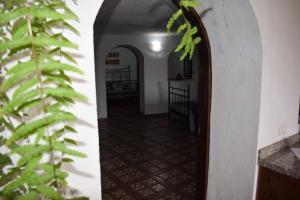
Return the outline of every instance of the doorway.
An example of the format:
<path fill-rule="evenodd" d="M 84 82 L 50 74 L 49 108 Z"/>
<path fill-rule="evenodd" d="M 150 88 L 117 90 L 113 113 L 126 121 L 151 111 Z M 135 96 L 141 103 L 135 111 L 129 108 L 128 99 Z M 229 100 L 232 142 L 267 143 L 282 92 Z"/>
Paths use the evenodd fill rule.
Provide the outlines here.
<path fill-rule="evenodd" d="M 194 24 L 201 28 L 200 34 L 204 41 L 198 47 L 198 75 L 196 102 L 198 106 L 196 110 L 198 123 L 195 129 L 195 134 L 191 134 L 189 130 L 178 121 L 170 121 L 168 115 L 170 108 L 168 84 L 168 65 L 166 61 L 164 71 L 158 65 L 158 60 L 168 56 L 175 47 L 170 47 L 170 51 L 154 52 L 142 47 L 135 41 L 145 41 L 146 45 L 152 42 L 160 41 L 161 49 L 166 46 L 165 39 L 157 40 L 166 33 L 155 33 L 156 39 L 146 37 L 145 35 L 129 39 L 138 49 L 142 49 L 145 57 L 145 68 L 139 72 L 146 76 L 143 82 L 139 81 L 140 93 L 140 110 L 144 115 L 134 112 L 127 108 L 116 110 L 117 115 L 110 117 L 109 112 L 107 120 L 100 120 L 101 155 L 102 175 L 103 199 L 205 199 L 207 178 L 208 163 L 210 94 L 210 61 L 209 44 L 203 27 L 197 13 L 192 12 L 188 14 Z M 101 22 L 101 13 L 107 13 L 109 9 L 113 9 L 112 13 L 121 13 L 126 22 L 128 15 L 137 16 L 132 14 L 134 5 L 138 5 L 142 7 L 158 8 L 167 4 L 154 1 L 154 5 L 149 5 L 149 1 L 141 2 L 127 2 L 127 11 L 131 10 L 130 14 L 124 15 L 124 10 L 121 12 L 117 10 L 119 5 L 125 1 L 106 1 L 100 11 L 95 26 L 102 27 L 105 23 Z M 114 32 L 118 24 L 109 27 L 110 22 L 122 20 L 114 15 L 106 20 L 106 31 L 103 35 Z M 105 38 L 113 38 L 112 43 L 116 46 L 121 45 L 125 36 L 116 34 Z M 141 31 L 140 21 L 136 23 L 139 30 L 125 32 L 126 37 Z M 149 80 L 154 77 L 161 78 L 149 85 Z M 175 4 L 170 4 L 172 13 L 176 8 Z M 152 56 L 152 62 L 147 59 Z M 102 87 L 97 81 L 97 87 Z M 100 37 L 100 41 L 107 40 Z M 133 28 L 132 24 L 130 24 L 129 29 Z M 100 79 L 99 75 L 96 80 Z"/>
<path fill-rule="evenodd" d="M 140 109 L 140 102 L 142 102 L 141 90 L 140 85 L 143 85 L 143 76 L 140 72 L 143 67 L 143 56 L 141 52 L 136 48 L 132 46 L 128 45 L 121 45 L 112 49 L 107 55 L 105 59 L 105 71 L 106 87 L 107 101 L 108 115 L 111 114 L 115 107 L 125 106 L 129 107 L 130 106 L 137 111 L 141 110 Z"/>

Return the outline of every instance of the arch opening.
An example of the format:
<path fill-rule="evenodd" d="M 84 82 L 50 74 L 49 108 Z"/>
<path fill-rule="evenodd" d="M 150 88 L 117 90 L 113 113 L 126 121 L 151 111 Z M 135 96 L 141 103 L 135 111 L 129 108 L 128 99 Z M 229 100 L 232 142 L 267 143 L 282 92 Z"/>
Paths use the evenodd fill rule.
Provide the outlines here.
<path fill-rule="evenodd" d="M 195 168 L 197 172 L 196 191 L 194 198 L 197 199 L 206 199 L 207 182 L 208 176 L 209 136 L 210 112 L 211 90 L 211 68 L 210 45 L 206 32 L 199 15 L 194 10 L 187 14 L 187 15 L 192 24 L 196 25 L 200 31 L 199 34 L 204 41 L 198 45 L 194 58 L 197 62 L 193 62 L 194 67 L 198 65 L 197 70 L 193 71 L 192 76 L 197 77 L 197 81 L 193 83 L 195 90 L 195 97 L 192 98 L 198 103 L 197 112 L 197 123 L 195 136 L 197 137 L 197 154 L 195 158 L 197 167 Z M 139 75 L 143 75 L 143 81 L 139 78 L 140 106 L 140 111 L 145 114 L 158 114 L 149 112 L 149 107 L 151 108 L 160 107 L 147 102 L 149 99 L 154 98 L 156 94 L 152 95 L 147 92 L 147 86 L 149 78 L 147 77 L 149 72 L 156 76 L 160 75 L 159 71 L 155 71 L 153 72 L 149 71 L 149 65 L 155 66 L 160 58 L 165 58 L 165 66 L 168 66 L 169 55 L 175 46 L 166 48 L 164 52 L 158 52 L 165 47 L 160 47 L 160 50 L 147 49 L 137 41 L 138 37 L 130 40 L 132 44 L 124 45 L 124 41 L 122 41 L 123 36 L 119 36 L 119 38 L 112 42 L 113 47 L 124 47 L 134 51 L 139 60 L 143 60 L 143 68 L 139 67 Z M 166 91 L 168 81 L 168 67 L 164 69 L 163 75 L 164 81 L 158 81 L 150 87 L 148 91 L 152 91 L 159 87 L 157 97 L 161 99 L 163 95 L 162 91 Z M 104 41 L 103 37 L 99 37 L 96 33 L 95 38 L 95 47 L 97 50 L 97 44 Z M 98 68 L 96 68 L 96 72 L 101 75 L 95 77 L 97 81 L 106 73 L 101 72 L 97 72 Z M 163 107 L 167 106 L 168 97 L 167 97 L 161 101 L 164 101 Z M 97 88 L 98 96 L 105 93 Z M 151 54 L 154 61 L 150 62 L 148 55 Z M 104 60 L 100 55 L 100 59 L 96 60 L 96 66 L 98 66 L 97 62 L 101 62 L 101 59 Z M 97 106 L 101 108 L 101 102 L 101 96 Z M 190 85 L 189 81 L 185 81 L 184 86 Z M 176 8 L 176 1 L 174 1 L 172 5 Z M 145 40 L 145 32 L 142 38 L 141 40 Z M 96 20 L 94 27 L 99 25 Z M 120 1 L 119 1 L 114 5 L 116 8 Z M 156 9 L 160 5 L 159 3 L 155 5 Z M 147 44 L 151 43 L 152 39 L 148 40 Z M 128 35 L 132 35 L 135 33 L 125 33 Z M 137 49 L 141 49 L 141 52 L 137 53 Z M 165 35 L 163 33 L 155 34 L 156 35 Z M 102 103 L 108 99 L 102 99 Z M 112 30 L 117 27 L 110 27 Z M 101 10 L 100 10 L 98 15 L 101 14 Z M 105 5 L 108 1 L 104 1 Z M 165 112 L 157 112 L 161 114 Z M 173 39 L 173 44 L 176 44 Z M 98 82 L 96 87 L 99 87 Z"/>
<path fill-rule="evenodd" d="M 131 105 L 136 105 L 136 110 L 137 108 L 141 113 L 143 109 L 143 102 L 144 96 L 143 92 L 144 78 L 143 72 L 144 64 L 144 58 L 142 52 L 134 46 L 130 45 L 123 44 L 115 47 L 106 55 L 104 63 L 105 67 L 106 79 L 106 83 L 107 105 L 108 109 L 113 106 L 122 104 Z"/>

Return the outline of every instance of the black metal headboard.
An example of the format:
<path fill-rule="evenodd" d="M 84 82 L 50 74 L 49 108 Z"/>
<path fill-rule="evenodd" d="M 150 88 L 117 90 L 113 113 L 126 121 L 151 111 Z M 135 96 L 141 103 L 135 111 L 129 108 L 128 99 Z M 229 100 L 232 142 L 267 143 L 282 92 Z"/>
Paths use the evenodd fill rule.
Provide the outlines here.
<path fill-rule="evenodd" d="M 171 86 L 171 83 L 169 82 L 168 90 L 168 94 L 169 102 L 168 101 L 169 109 L 169 119 L 176 118 L 176 119 L 179 118 L 183 119 L 187 124 L 189 123 L 190 109 L 190 86 L 186 86 L 188 87 L 186 89 L 178 88 Z"/>
<path fill-rule="evenodd" d="M 130 64 L 129 66 L 115 69 L 106 69 L 106 81 L 130 81 L 131 77 L 131 73 Z"/>

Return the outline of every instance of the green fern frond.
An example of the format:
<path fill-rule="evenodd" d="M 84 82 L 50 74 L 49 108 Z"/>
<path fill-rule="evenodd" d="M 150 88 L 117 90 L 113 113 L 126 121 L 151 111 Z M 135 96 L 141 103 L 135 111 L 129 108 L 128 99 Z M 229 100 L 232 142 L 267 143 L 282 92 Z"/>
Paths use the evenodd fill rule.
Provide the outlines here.
<path fill-rule="evenodd" d="M 180 9 L 174 14 L 173 14 L 169 21 L 167 25 L 167 31 L 170 32 L 172 27 L 177 19 L 182 15 L 183 15 L 183 11 Z"/>
<path fill-rule="evenodd" d="M 193 7 L 193 8 L 197 7 L 201 5 L 197 0 L 181 0 L 180 3 L 180 5 L 186 8 Z"/>
<path fill-rule="evenodd" d="M 26 8 L 24 7 L 20 7 L 22 8 L 18 8 L 12 11 L 6 12 L 0 12 L 0 24 L 3 24 L 11 21 L 12 20 L 19 19 L 17 18 L 24 17 L 26 14 Z"/>
<path fill-rule="evenodd" d="M 32 122 L 28 124 L 21 125 L 21 126 L 17 128 L 13 135 L 9 138 L 8 139 L 6 143 L 9 146 L 13 144 L 15 142 L 21 139 L 27 138 L 29 136 L 33 134 L 39 129 L 43 127 L 59 123 L 60 122 L 68 121 L 72 121 L 76 120 L 76 117 L 73 115 L 69 113 L 54 113 L 56 114 L 52 114 L 46 117 Z"/>
<path fill-rule="evenodd" d="M 64 153 L 70 155 L 77 157 L 80 157 L 85 158 L 86 156 L 85 154 L 74 150 L 70 149 L 65 146 L 66 145 L 60 142 L 54 141 L 53 142 L 53 146 L 54 150 L 56 150 Z"/>
<path fill-rule="evenodd" d="M 178 15 L 175 14 L 178 13 L 182 13 L 179 15 L 183 17 L 184 24 L 183 22 L 177 29 L 176 32 L 178 35 L 185 31 L 180 41 L 175 50 L 175 52 L 180 52 L 181 50 L 182 54 L 180 58 L 181 62 L 183 60 L 189 55 L 189 59 L 192 59 L 195 50 L 195 46 L 201 41 L 199 41 L 194 39 L 195 35 L 199 32 L 196 26 L 192 27 L 191 23 L 189 21 L 186 17 L 185 15 L 185 11 L 187 11 L 188 12 L 190 8 L 194 8 L 201 5 L 197 0 L 180 0 L 179 3 L 180 9 L 171 17 L 167 26 L 167 31 L 170 31 L 171 28 L 174 24 L 177 19 Z"/>
<path fill-rule="evenodd" d="M 39 186 L 35 189 L 38 191 L 43 194 L 46 198 L 49 198 L 55 200 L 64 200 L 64 199 L 59 193 L 55 191 L 50 187 L 43 185 Z"/>
<path fill-rule="evenodd" d="M 34 200 L 38 199 L 38 193 L 37 193 L 33 191 L 32 191 L 27 194 L 23 196 L 18 198 L 17 200 Z"/>
<path fill-rule="evenodd" d="M 13 99 L 18 97 L 25 93 L 26 91 L 35 86 L 39 83 L 39 80 L 36 78 L 32 78 L 34 79 L 31 79 L 22 83 L 22 85 L 15 90 L 12 97 Z M 1 89 L 2 91 L 2 86 Z"/>
<path fill-rule="evenodd" d="M 3 192 L 4 195 L 7 195 L 13 192 L 13 190 L 14 190 L 20 187 L 25 183 L 26 183 L 27 178 L 30 177 L 31 174 L 37 166 L 41 158 L 42 157 L 37 157 L 32 159 L 31 159 L 26 166 L 24 172 L 21 176 L 10 183 L 6 186 L 4 187 Z"/>
<path fill-rule="evenodd" d="M 185 24 L 180 25 L 176 32 L 178 34 L 182 33 L 187 27 L 187 26 L 186 22 Z"/>

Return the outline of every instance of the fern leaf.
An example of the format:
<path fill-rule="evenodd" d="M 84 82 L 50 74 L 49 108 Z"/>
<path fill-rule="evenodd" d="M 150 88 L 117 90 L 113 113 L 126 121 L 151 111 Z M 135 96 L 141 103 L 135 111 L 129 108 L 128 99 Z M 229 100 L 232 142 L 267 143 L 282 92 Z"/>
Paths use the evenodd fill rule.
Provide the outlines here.
<path fill-rule="evenodd" d="M 77 133 L 77 131 L 73 128 L 69 126 L 66 125 L 64 128 L 68 131 L 73 133 Z"/>
<path fill-rule="evenodd" d="M 35 140 L 35 144 L 37 145 L 43 137 L 46 131 L 46 129 L 44 128 L 40 128 L 42 129 L 38 129 L 37 134 Z"/>
<path fill-rule="evenodd" d="M 35 89 L 22 95 L 23 96 L 19 96 L 13 99 L 9 102 L 2 108 L 2 112 L 5 113 L 11 113 L 15 110 L 14 109 L 26 103 L 31 103 L 31 100 L 35 97 L 39 96 L 40 95 L 40 91 L 39 89 Z"/>
<path fill-rule="evenodd" d="M 25 77 L 31 74 L 36 72 L 37 67 L 35 62 L 31 61 L 19 64 L 9 69 L 7 73 L 11 76 L 1 84 L 0 89 L 1 93 L 6 91 L 17 84 L 21 82 L 24 78 Z M 61 63 L 56 61 L 52 61 L 52 62 L 43 63 L 38 66 L 42 71 L 69 71 L 75 73 L 80 74 L 84 73 L 81 70 L 76 67 L 66 64 Z"/>
<path fill-rule="evenodd" d="M 76 119 L 77 118 L 73 115 L 69 113 L 56 113 L 50 115 L 45 118 L 40 119 L 32 122 L 28 124 L 21 125 L 21 126 L 17 128 L 13 135 L 9 138 L 8 139 L 6 143 L 9 146 L 13 144 L 15 142 L 21 139 L 24 139 L 33 134 L 34 134 L 35 131 L 43 127 L 59 123 L 60 122 L 68 121 L 72 121 Z"/>
<path fill-rule="evenodd" d="M 200 43 L 201 42 L 201 38 L 199 37 L 198 37 L 194 39 L 194 44 L 196 45 Z"/>
<path fill-rule="evenodd" d="M 189 54 L 189 58 L 191 61 L 194 54 L 195 49 L 195 45 L 194 43 L 191 47 Z"/>
<path fill-rule="evenodd" d="M 32 191 L 23 196 L 17 199 L 18 200 L 34 200 L 38 199 L 38 194 L 36 192 Z"/>
<path fill-rule="evenodd" d="M 51 62 L 45 63 L 40 65 L 40 69 L 44 71 L 51 71 L 49 70 L 54 71 L 52 70 L 61 71 L 68 71 L 80 74 L 83 74 L 83 72 L 79 69 L 78 68 L 71 65 L 66 64 L 59 62 L 53 61 Z"/>
<path fill-rule="evenodd" d="M 15 129 L 14 125 L 13 124 L 9 122 L 4 118 L 1 119 L 1 117 L 0 118 L 0 120 L 5 126 L 9 131 L 14 131 Z M 0 110 L 0 116 L 1 116 L 1 108 Z"/>
<path fill-rule="evenodd" d="M 49 198 L 55 200 L 64 200 L 64 199 L 59 193 L 55 191 L 50 187 L 44 185 L 40 185 L 42 186 L 39 186 L 35 189 L 38 189 L 36 190 L 43 194 L 46 198 Z"/>
<path fill-rule="evenodd" d="M 3 193 L 5 195 L 10 194 L 11 192 L 21 186 L 25 183 L 26 183 L 27 178 L 30 176 L 33 171 L 37 166 L 41 158 L 42 157 L 38 157 L 31 159 L 26 166 L 26 167 L 23 174 L 18 178 L 14 180 L 14 181 L 10 183 L 5 187 L 4 186 Z"/>
<path fill-rule="evenodd" d="M 79 157 L 85 158 L 86 156 L 86 155 L 82 153 L 68 148 L 62 143 L 55 141 L 53 141 L 52 144 L 53 144 L 53 148 L 57 151 L 63 152 L 63 153 L 74 156 Z"/>
<path fill-rule="evenodd" d="M 54 132 L 51 136 L 52 139 L 57 139 L 61 137 L 65 132 L 65 129 L 63 128 L 61 129 L 60 129 Z"/>
<path fill-rule="evenodd" d="M 44 82 L 43 80 L 44 85 L 48 85 L 46 84 L 52 85 L 54 84 L 58 86 L 59 87 L 61 86 L 67 88 L 72 88 L 65 80 L 60 78 L 61 77 L 53 76 L 48 76 L 48 77 Z"/>
<path fill-rule="evenodd" d="M 178 45 L 176 49 L 175 48 L 175 52 L 179 52 L 183 47 L 184 49 L 184 45 L 185 46 L 187 41 L 189 37 L 189 33 L 187 32 L 186 32 L 181 41 Z"/>
<path fill-rule="evenodd" d="M 192 36 L 198 32 L 198 28 L 196 26 L 194 27 L 190 30 L 190 35 Z"/>
<path fill-rule="evenodd" d="M 76 146 L 78 145 L 76 141 L 72 139 L 69 138 L 65 138 L 64 141 L 65 143 L 70 144 Z"/>
<path fill-rule="evenodd" d="M 193 8 L 197 7 L 201 5 L 198 1 L 194 0 L 181 0 L 180 3 L 180 5 L 186 8 L 193 7 Z"/>
<path fill-rule="evenodd" d="M 62 105 L 60 103 L 56 103 L 46 108 L 46 112 L 48 113 L 55 112 L 61 112 L 61 109 Z"/>
<path fill-rule="evenodd" d="M 50 20 L 52 21 L 48 21 L 46 24 L 47 26 L 51 28 L 52 27 L 56 28 L 65 29 L 69 30 L 79 36 L 80 36 L 80 34 L 78 30 L 74 27 L 68 23 L 64 21 L 63 22 L 60 20 Z"/>
<path fill-rule="evenodd" d="M 38 98 L 31 100 L 27 102 L 23 103 L 16 108 L 16 112 L 22 111 L 29 110 L 37 106 L 37 107 L 42 105 L 43 104 L 43 100 L 41 98 Z M 48 100 L 45 97 L 44 101 Z"/>
<path fill-rule="evenodd" d="M 29 62 L 19 63 L 15 66 L 10 69 L 10 70 L 6 73 L 11 74 L 15 72 L 21 71 L 19 74 L 14 77 L 11 77 L 7 79 L 1 84 L 0 89 L 1 92 L 5 92 L 6 91 L 13 86 L 21 81 L 24 77 L 28 75 L 28 71 L 26 74 L 25 72 L 29 70 L 25 70 L 28 68 L 31 69 L 31 68 L 35 68 L 35 62 L 31 61 L 27 61 Z M 32 72 L 34 70 L 31 70 L 31 71 Z"/>
<path fill-rule="evenodd" d="M 23 16 L 26 14 L 26 10 L 25 7 L 21 7 L 9 12 L 0 12 L 0 24 L 2 24 L 12 21 L 10 20 L 14 20 Z"/>
<path fill-rule="evenodd" d="M 43 176 L 36 176 L 36 174 L 31 175 L 27 182 L 29 186 L 33 187 L 34 186 L 45 184 L 49 184 L 54 178 L 56 178 L 60 180 L 64 180 L 68 177 L 68 173 L 60 171 L 59 169 L 55 169 L 55 175 L 54 172 L 54 168 L 52 165 L 48 164 L 43 164 L 39 167 L 44 171 L 42 175 Z"/>
<path fill-rule="evenodd" d="M 59 74 L 54 72 L 55 73 L 52 73 L 48 71 L 49 72 L 45 71 L 44 70 L 43 75 L 49 78 L 55 77 L 56 78 L 60 78 L 60 79 L 65 81 L 66 82 L 71 84 L 72 82 L 70 78 L 60 70 L 59 69 L 60 73 Z"/>
<path fill-rule="evenodd" d="M 50 38 L 45 36 L 38 36 L 34 38 L 32 42 L 33 42 L 34 45 L 43 47 L 44 46 L 49 46 L 64 47 L 76 49 L 78 48 L 78 45 L 71 42 L 67 40 L 63 39 Z M 1 51 L 1 47 L 0 49 Z"/>
<path fill-rule="evenodd" d="M 80 100 L 84 101 L 88 99 L 83 95 L 79 93 L 74 91 L 74 90 L 66 88 L 45 88 L 44 91 L 44 93 L 51 96 L 60 97 L 74 98 Z"/>
<path fill-rule="evenodd" d="M 75 198 L 67 199 L 68 200 L 89 200 L 89 198 L 85 197 L 73 197 Z"/>
<path fill-rule="evenodd" d="M 183 14 L 183 12 L 180 8 L 175 14 L 173 14 L 169 21 L 167 25 L 167 31 L 170 32 L 172 27 L 177 19 Z"/>
<path fill-rule="evenodd" d="M 186 51 L 184 51 L 180 58 L 180 61 L 183 61 L 188 54 L 188 52 Z"/>
<path fill-rule="evenodd" d="M 19 167 L 22 166 L 32 159 L 33 157 L 40 156 L 44 153 L 49 152 L 49 147 L 44 145 L 29 145 L 27 146 L 23 146 L 18 149 L 13 151 L 13 153 L 15 153 L 17 152 L 22 155 L 22 158 L 17 162 L 17 166 Z M 22 150 L 27 150 L 26 152 L 24 151 L 22 153 Z"/>
<path fill-rule="evenodd" d="M 76 15 L 75 14 L 68 11 L 66 11 L 63 13 L 56 12 L 54 9 L 51 9 L 47 7 L 43 6 L 32 6 L 31 8 L 30 6 L 29 13 L 30 15 L 37 18 L 43 18 L 55 20 L 65 20 L 67 19 L 72 20 L 76 20 L 78 19 Z"/>
<path fill-rule="evenodd" d="M 2 170 L 5 166 L 13 164 L 12 163 L 12 162 L 9 156 L 1 154 L 0 155 L 0 169 Z"/>
<path fill-rule="evenodd" d="M 9 183 L 13 180 L 20 176 L 21 174 L 21 170 L 17 168 L 14 168 L 9 170 L 11 171 L 6 174 L 4 175 L 6 176 L 1 176 L 0 181 L 0 187 L 3 187 Z"/>
<path fill-rule="evenodd" d="M 50 176 L 54 176 L 53 170 L 54 168 L 54 166 L 48 164 L 45 164 L 41 165 L 41 168 L 44 170 L 45 174 L 52 175 Z M 60 169 L 56 168 L 57 178 L 64 179 L 67 177 L 68 177 L 68 173 L 64 172 L 63 173 Z"/>
<path fill-rule="evenodd" d="M 22 84 L 21 86 L 16 89 L 14 93 L 12 98 L 14 99 L 15 98 L 21 95 L 29 89 L 36 85 L 38 82 L 39 84 L 39 80 L 35 78 L 32 79 L 23 83 Z"/>
<path fill-rule="evenodd" d="M 77 64 L 77 62 L 72 56 L 67 53 L 63 51 L 61 51 L 61 55 L 69 61 L 75 64 Z"/>
<path fill-rule="evenodd" d="M 73 163 L 75 161 L 73 159 L 69 158 L 64 158 L 61 160 L 65 163 Z"/>
<path fill-rule="evenodd" d="M 176 32 L 178 34 L 182 33 L 182 31 L 183 31 L 187 28 L 187 24 L 185 23 L 181 25 L 180 25 Z"/>
<path fill-rule="evenodd" d="M 14 49 L 30 45 L 31 43 L 31 42 L 30 38 L 18 38 L 20 39 L 16 39 L 3 42 L 0 43 L 0 53 L 2 53 L 8 50 L 13 49 Z"/>
<path fill-rule="evenodd" d="M 13 27 L 13 31 L 12 36 L 13 39 L 18 39 L 24 37 L 27 33 L 28 35 L 28 26 L 25 20 L 23 20 L 21 21 Z"/>

